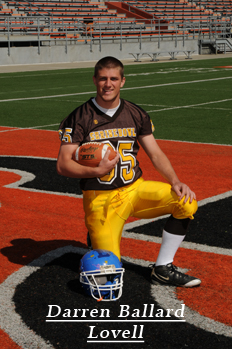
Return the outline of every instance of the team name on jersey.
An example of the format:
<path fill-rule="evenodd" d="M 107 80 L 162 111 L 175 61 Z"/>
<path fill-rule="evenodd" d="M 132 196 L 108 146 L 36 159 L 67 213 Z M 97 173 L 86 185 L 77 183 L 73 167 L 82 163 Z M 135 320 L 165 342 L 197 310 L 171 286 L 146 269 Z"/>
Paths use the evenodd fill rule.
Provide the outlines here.
<path fill-rule="evenodd" d="M 136 135 L 135 128 L 117 128 L 113 129 L 103 130 L 92 132 L 89 134 L 90 138 L 91 141 L 98 140 L 106 139 L 110 138 L 125 137 L 136 137 Z"/>

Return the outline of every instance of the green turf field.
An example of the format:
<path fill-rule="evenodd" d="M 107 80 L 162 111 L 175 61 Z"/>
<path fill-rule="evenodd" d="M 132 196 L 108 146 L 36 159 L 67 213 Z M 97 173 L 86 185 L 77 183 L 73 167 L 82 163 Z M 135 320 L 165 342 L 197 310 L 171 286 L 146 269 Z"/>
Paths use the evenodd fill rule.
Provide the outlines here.
<path fill-rule="evenodd" d="M 121 93 L 121 97 L 136 103 L 149 112 L 155 126 L 155 138 L 160 139 L 165 139 L 224 144 L 232 144 L 231 128 L 232 112 L 232 68 L 214 68 L 221 66 L 231 66 L 232 58 L 219 58 L 206 60 L 190 60 L 148 64 L 126 65 L 125 69 L 126 83 Z M 95 87 L 92 81 L 93 69 L 89 68 L 76 69 L 11 73 L 0 74 L 0 126 L 23 127 L 37 127 L 43 129 L 56 130 L 61 120 L 79 105 L 95 94 Z"/>

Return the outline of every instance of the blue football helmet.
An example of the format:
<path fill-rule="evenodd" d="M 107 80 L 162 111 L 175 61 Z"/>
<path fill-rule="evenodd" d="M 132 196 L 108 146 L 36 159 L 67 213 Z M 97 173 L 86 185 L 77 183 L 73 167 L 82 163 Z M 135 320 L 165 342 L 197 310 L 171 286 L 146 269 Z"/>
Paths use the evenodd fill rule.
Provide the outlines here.
<path fill-rule="evenodd" d="M 122 268 L 122 264 L 114 253 L 110 251 L 98 249 L 96 249 L 87 252 L 80 261 L 80 281 L 84 290 L 86 294 L 90 295 L 94 298 L 99 301 L 103 300 L 106 301 L 116 300 L 120 298 L 122 294 L 123 278 L 124 268 Z"/>

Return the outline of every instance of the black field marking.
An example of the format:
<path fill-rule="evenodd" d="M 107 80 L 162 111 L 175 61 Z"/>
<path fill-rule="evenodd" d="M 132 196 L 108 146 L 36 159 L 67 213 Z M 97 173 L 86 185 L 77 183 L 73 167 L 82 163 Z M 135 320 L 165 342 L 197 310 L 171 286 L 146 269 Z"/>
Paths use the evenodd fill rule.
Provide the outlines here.
<path fill-rule="evenodd" d="M 210 246 L 222 247 L 228 249 L 232 248 L 232 218 L 231 214 L 232 210 L 232 197 L 228 197 L 199 207 L 194 219 L 191 222 L 186 236 L 185 241 L 203 244 Z M 167 218 L 165 219 L 161 219 L 130 229 L 125 230 L 128 233 L 134 233 L 143 234 L 146 236 L 151 236 L 162 237 L 162 231 L 166 222 Z"/>
<path fill-rule="evenodd" d="M 187 234 L 185 238 L 185 242 L 201 243 L 210 246 L 214 246 L 228 249 L 232 247 L 232 218 L 231 214 L 232 210 L 232 197 L 228 197 L 199 207 L 194 220 L 192 220 Z M 0 156 L 0 167 L 19 170 L 34 174 L 35 178 L 31 181 L 24 183 L 18 187 L 34 190 L 39 190 L 57 193 L 63 193 L 81 195 L 81 192 L 78 179 L 69 178 L 58 175 L 56 171 L 56 161 L 51 159 L 45 159 L 29 157 L 12 157 Z M 161 237 L 163 228 L 167 219 L 168 218 L 162 219 L 161 219 L 126 230 L 127 233 L 133 233 L 142 234 L 145 236 Z"/>
<path fill-rule="evenodd" d="M 92 347 L 86 342 L 90 332 L 90 325 L 96 325 L 96 334 L 103 330 L 133 330 L 133 323 L 125 323 L 117 322 L 120 311 L 120 305 L 129 305 L 130 315 L 126 318 L 133 319 L 131 316 L 133 309 L 140 309 L 141 316 L 145 305 L 143 304 L 154 304 L 154 315 L 160 307 L 151 295 L 149 278 L 150 272 L 148 268 L 130 263 L 124 263 L 124 267 L 126 268 L 125 279 L 122 297 L 117 302 L 97 302 L 93 299 L 84 295 L 78 281 L 78 268 L 81 255 L 74 253 L 67 253 L 54 260 L 32 274 L 22 283 L 17 286 L 13 299 L 16 311 L 21 317 L 26 326 L 51 344 L 55 349 L 74 349 Z M 201 348 L 209 342 L 213 349 L 229 348 L 231 344 L 231 338 L 205 331 L 194 326 L 184 322 L 178 323 L 165 321 L 165 317 L 163 317 L 164 322 L 156 323 L 145 323 L 143 335 L 145 342 L 144 344 L 127 343 L 122 347 L 129 348 L 153 348 L 160 349 Z M 116 322 L 111 322 L 103 323 L 96 321 L 96 323 L 46 323 L 49 305 L 60 305 L 63 315 L 64 309 L 96 309 L 100 312 L 101 309 L 109 309 L 110 313 L 110 319 Z M 109 348 L 109 344 L 105 343 L 101 343 L 101 348 Z M 121 348 L 122 344 L 114 343 L 113 348 Z M 166 320 L 175 320 L 179 318 L 172 316 Z M 56 319 L 68 319 L 59 315 Z M 93 318 L 86 316 L 84 320 Z M 166 315 L 166 309 L 164 309 L 164 316 Z"/>
<path fill-rule="evenodd" d="M 34 174 L 35 178 L 31 181 L 25 183 L 18 187 L 24 188 L 40 190 L 51 192 L 56 192 L 72 194 L 81 195 L 82 193 L 79 186 L 79 179 L 70 178 L 61 176 L 57 174 L 56 169 L 56 160 L 38 158 L 28 157 L 10 157 L 0 156 L 0 167 L 5 168 L 11 169 L 15 169 L 28 172 Z"/>

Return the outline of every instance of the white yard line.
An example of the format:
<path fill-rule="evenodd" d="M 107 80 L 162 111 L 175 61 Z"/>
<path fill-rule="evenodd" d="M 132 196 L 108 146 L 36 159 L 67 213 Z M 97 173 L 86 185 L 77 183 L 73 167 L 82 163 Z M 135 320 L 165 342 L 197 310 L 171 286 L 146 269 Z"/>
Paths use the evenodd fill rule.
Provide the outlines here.
<path fill-rule="evenodd" d="M 132 90 L 139 89 L 143 89 L 159 87 L 176 85 L 187 84 L 198 83 L 214 81 L 229 79 L 232 79 L 232 77 L 224 77 L 220 78 L 206 79 L 201 80 L 197 80 L 180 82 L 162 84 L 145 86 L 131 87 L 127 88 L 123 88 L 122 91 Z M 88 92 L 83 92 L 67 94 L 58 95 L 44 96 L 33 97 L 21 98 L 8 99 L 0 100 L 0 102 L 10 102 L 15 101 L 43 99 L 56 98 L 58 98 L 66 96 L 73 96 L 89 94 L 94 94 L 97 92 L 95 91 L 90 91 Z"/>
<path fill-rule="evenodd" d="M 5 130 L 0 130 L 0 133 L 7 132 L 17 131 L 31 129 L 35 129 L 47 127 L 52 126 L 57 126 L 60 124 L 58 123 L 54 123 L 56 124 L 42 125 L 30 127 L 20 128 L 15 127 L 17 128 L 12 128 Z M 7 126 L 1 126 L 4 127 L 9 127 Z M 48 129 L 47 131 L 49 131 Z M 56 130 L 55 132 L 57 132 Z"/>
<path fill-rule="evenodd" d="M 34 97 L 20 98 L 10 99 L 0 100 L 0 102 L 8 102 L 17 101 L 32 100 L 45 99 L 54 98 L 58 98 L 66 96 L 72 96 L 81 95 L 90 94 L 94 94 L 97 92 L 95 91 L 91 91 L 87 92 L 82 92 L 78 93 L 64 94 L 58 95 L 42 96 Z"/>
<path fill-rule="evenodd" d="M 225 102 L 230 101 L 232 100 L 232 98 L 228 99 L 226 99 L 214 101 L 201 103 L 197 104 L 187 105 L 183 106 L 179 106 L 166 108 L 154 110 L 151 110 L 147 111 L 147 113 L 158 112 L 162 111 L 178 109 L 187 108 L 192 108 L 204 105 L 214 104 L 217 103 L 221 103 Z"/>

